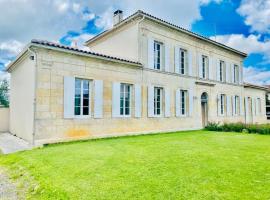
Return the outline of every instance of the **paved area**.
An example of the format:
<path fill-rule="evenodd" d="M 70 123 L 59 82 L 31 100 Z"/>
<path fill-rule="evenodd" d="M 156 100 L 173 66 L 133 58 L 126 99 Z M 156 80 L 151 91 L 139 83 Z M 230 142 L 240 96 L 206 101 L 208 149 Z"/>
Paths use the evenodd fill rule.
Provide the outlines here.
<path fill-rule="evenodd" d="M 8 133 L 0 133 L 0 151 L 4 154 L 8 154 L 31 149 L 33 147 L 30 144 L 23 140 Z"/>
<path fill-rule="evenodd" d="M 18 198 L 16 190 L 17 190 L 16 185 L 10 181 L 9 177 L 6 174 L 3 169 L 0 168 L 0 199 L 3 200 L 17 200 Z"/>

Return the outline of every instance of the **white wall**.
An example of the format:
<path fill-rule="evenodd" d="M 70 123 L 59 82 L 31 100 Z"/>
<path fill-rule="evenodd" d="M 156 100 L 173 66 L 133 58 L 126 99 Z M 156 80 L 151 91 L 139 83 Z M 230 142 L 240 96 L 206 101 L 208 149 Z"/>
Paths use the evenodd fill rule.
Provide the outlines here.
<path fill-rule="evenodd" d="M 10 131 L 12 134 L 30 142 L 31 142 L 32 138 L 33 130 L 34 106 L 34 91 L 35 79 L 34 74 L 35 70 L 34 66 L 35 61 L 30 60 L 27 55 L 11 72 L 10 91 Z"/>
<path fill-rule="evenodd" d="M 0 106 L 0 132 L 8 132 L 9 130 L 9 108 L 1 108 Z"/>

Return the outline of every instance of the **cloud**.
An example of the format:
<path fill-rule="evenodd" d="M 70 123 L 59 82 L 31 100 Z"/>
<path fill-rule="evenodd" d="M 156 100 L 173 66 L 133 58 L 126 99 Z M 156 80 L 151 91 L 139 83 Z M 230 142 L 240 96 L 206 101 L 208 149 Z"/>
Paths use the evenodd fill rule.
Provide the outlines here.
<path fill-rule="evenodd" d="M 266 63 L 270 63 L 270 42 L 269 40 L 263 41 L 261 41 L 261 36 L 259 35 L 254 35 L 252 34 L 248 36 L 247 37 L 242 34 L 232 34 L 228 35 L 221 35 L 214 37 L 210 37 L 211 39 L 215 39 L 219 42 L 231 47 L 245 52 L 249 54 L 259 54 L 263 55 L 263 58 Z"/>
<path fill-rule="evenodd" d="M 270 33 L 270 1 L 268 0 L 242 0 L 240 6 L 237 10 L 238 13 L 245 18 L 245 24 L 249 26 L 251 26 L 251 31 L 253 31 L 261 33 Z"/>
<path fill-rule="evenodd" d="M 260 69 L 256 67 L 250 66 L 246 68 L 244 68 L 244 81 L 250 83 L 252 83 L 258 85 L 270 85 L 270 71 L 266 69 Z"/>

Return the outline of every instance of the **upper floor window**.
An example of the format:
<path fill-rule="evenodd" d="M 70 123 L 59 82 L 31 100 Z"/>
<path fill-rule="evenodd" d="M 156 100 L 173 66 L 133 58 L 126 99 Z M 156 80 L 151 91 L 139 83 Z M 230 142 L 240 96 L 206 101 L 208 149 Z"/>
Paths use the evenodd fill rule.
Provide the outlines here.
<path fill-rule="evenodd" d="M 75 81 L 75 97 L 74 112 L 75 116 L 88 116 L 90 111 L 90 86 L 89 88 L 90 83 L 89 80 L 87 80 L 76 78 Z"/>
<path fill-rule="evenodd" d="M 131 103 L 131 85 L 129 84 L 121 83 L 120 88 L 120 116 L 130 116 L 131 111 L 130 113 L 131 107 L 130 109 Z"/>
<path fill-rule="evenodd" d="M 186 74 L 187 66 L 187 51 L 183 49 L 180 49 L 180 53 L 179 51 L 180 55 L 179 57 L 180 59 L 180 66 L 179 64 L 180 70 L 179 69 L 181 75 L 182 73 L 183 75 Z"/>
<path fill-rule="evenodd" d="M 219 66 L 219 81 L 224 82 L 225 80 L 225 62 L 224 61 L 220 61 Z"/>
<path fill-rule="evenodd" d="M 154 41 L 154 69 L 161 70 L 163 59 L 163 44 L 160 42 Z"/>
<path fill-rule="evenodd" d="M 239 66 L 238 65 L 234 65 L 233 70 L 233 78 L 234 82 L 233 80 L 234 83 L 239 83 Z"/>
<path fill-rule="evenodd" d="M 160 116 L 162 113 L 162 103 L 163 89 L 160 87 L 154 87 L 154 115 L 156 116 Z"/>
<path fill-rule="evenodd" d="M 207 79 L 208 77 L 208 72 L 209 60 L 207 56 L 203 55 L 202 56 L 202 78 Z"/>
<path fill-rule="evenodd" d="M 235 113 L 233 114 L 238 115 L 240 114 L 240 105 L 239 96 L 235 96 L 234 99 L 235 97 L 234 102 L 234 111 Z"/>
<path fill-rule="evenodd" d="M 187 113 L 187 91 L 185 90 L 180 90 L 180 114 L 182 115 L 186 115 Z"/>
<path fill-rule="evenodd" d="M 225 94 L 221 94 L 220 99 L 220 114 L 223 115 L 225 114 L 225 96 L 226 98 Z"/>

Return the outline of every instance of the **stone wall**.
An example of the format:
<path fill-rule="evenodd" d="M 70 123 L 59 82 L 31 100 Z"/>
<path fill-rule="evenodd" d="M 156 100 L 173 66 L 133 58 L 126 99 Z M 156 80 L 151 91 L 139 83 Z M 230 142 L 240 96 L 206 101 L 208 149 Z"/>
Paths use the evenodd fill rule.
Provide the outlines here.
<path fill-rule="evenodd" d="M 0 107 L 0 132 L 8 132 L 9 130 L 9 108 Z"/>

